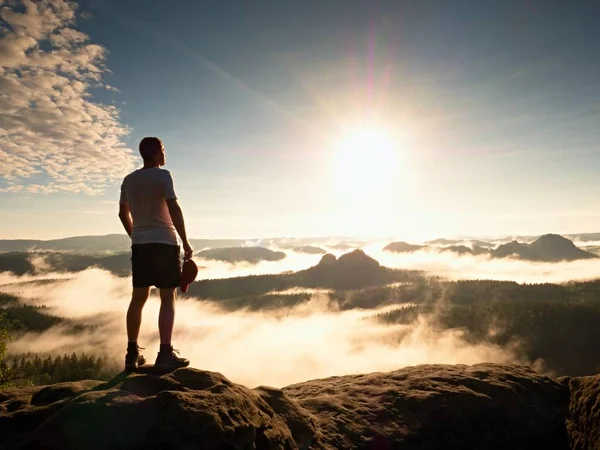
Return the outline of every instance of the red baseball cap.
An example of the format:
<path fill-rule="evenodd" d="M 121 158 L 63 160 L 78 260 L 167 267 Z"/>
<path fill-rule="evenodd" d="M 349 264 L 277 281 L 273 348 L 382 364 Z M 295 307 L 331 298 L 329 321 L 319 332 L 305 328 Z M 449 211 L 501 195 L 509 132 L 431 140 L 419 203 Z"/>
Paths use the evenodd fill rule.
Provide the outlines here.
<path fill-rule="evenodd" d="M 198 267 L 192 259 L 184 260 L 180 282 L 180 288 L 183 293 L 186 293 L 190 284 L 195 280 L 198 273 Z"/>

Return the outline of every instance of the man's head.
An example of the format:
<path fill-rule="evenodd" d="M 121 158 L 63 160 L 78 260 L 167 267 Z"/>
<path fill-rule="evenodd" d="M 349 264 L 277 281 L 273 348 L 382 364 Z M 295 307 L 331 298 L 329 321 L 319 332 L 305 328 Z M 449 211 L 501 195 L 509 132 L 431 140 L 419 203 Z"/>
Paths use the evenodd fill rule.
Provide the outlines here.
<path fill-rule="evenodd" d="M 165 155 L 164 146 L 162 142 L 159 138 L 155 137 L 146 137 L 141 140 L 139 147 L 139 151 L 144 161 L 144 166 L 155 166 L 159 167 L 165 165 Z"/>

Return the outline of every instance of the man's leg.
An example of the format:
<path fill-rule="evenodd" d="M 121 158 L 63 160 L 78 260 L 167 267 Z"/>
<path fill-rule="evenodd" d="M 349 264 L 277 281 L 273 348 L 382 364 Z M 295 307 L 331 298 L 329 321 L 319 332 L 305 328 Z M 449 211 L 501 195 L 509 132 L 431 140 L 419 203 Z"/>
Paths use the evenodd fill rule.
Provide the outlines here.
<path fill-rule="evenodd" d="M 172 335 L 173 331 L 175 314 L 176 288 L 161 288 L 160 293 L 161 305 L 159 313 L 158 323 L 161 345 L 162 346 L 171 346 Z"/>
<path fill-rule="evenodd" d="M 176 288 L 160 288 L 161 304 L 158 321 L 160 338 L 161 342 L 160 349 L 155 365 L 160 368 L 171 369 L 175 369 L 181 367 L 187 367 L 189 364 L 189 360 L 178 356 L 178 351 L 173 349 L 171 342 L 174 324 L 175 312 Z"/>
<path fill-rule="evenodd" d="M 150 287 L 140 287 L 138 288 L 134 287 L 131 301 L 127 313 L 127 334 L 129 343 L 137 342 L 141 325 L 143 308 L 148 298 L 150 290 Z"/>
<path fill-rule="evenodd" d="M 128 340 L 127 352 L 125 360 L 125 370 L 134 370 L 141 365 L 145 364 L 145 358 L 140 354 L 137 342 L 141 325 L 142 315 L 142 311 L 149 295 L 150 287 L 134 287 L 131 301 L 127 313 L 126 321 Z"/>

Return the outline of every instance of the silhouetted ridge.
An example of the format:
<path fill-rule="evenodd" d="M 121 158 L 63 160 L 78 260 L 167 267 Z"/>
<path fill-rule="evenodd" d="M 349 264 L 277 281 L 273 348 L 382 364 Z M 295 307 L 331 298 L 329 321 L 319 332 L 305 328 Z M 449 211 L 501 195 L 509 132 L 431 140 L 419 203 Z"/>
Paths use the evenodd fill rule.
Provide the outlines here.
<path fill-rule="evenodd" d="M 226 247 L 206 250 L 196 253 L 195 256 L 206 259 L 215 260 L 233 263 L 240 262 L 245 262 L 255 264 L 261 261 L 278 261 L 285 258 L 286 254 L 283 252 L 278 252 L 262 247 Z"/>
<path fill-rule="evenodd" d="M 288 248 L 298 253 L 313 254 L 325 254 L 326 252 L 325 250 L 319 247 L 314 246 L 310 245 L 305 245 L 301 246 L 287 246 L 284 248 Z"/>
<path fill-rule="evenodd" d="M 18 275 L 29 274 L 37 274 L 47 272 L 78 272 L 92 267 L 96 267 L 110 271 L 114 274 L 120 276 L 128 276 L 131 272 L 131 256 L 129 252 L 104 256 L 84 255 L 43 251 L 37 252 L 12 252 L 0 254 L 0 272 L 5 271 L 9 271 Z"/>
<path fill-rule="evenodd" d="M 577 247 L 572 241 L 557 234 L 547 234 L 540 237 L 531 244 L 524 244 L 515 240 L 509 243 L 501 245 L 496 249 L 491 251 L 492 256 L 497 257 L 506 257 L 515 256 L 521 259 L 536 261 L 556 262 L 559 261 L 571 261 L 581 259 L 597 258 L 596 256 Z"/>
<path fill-rule="evenodd" d="M 402 241 L 393 242 L 384 247 L 383 251 L 388 251 L 400 253 L 405 253 L 414 252 L 425 248 L 427 246 L 410 244 L 406 242 Z"/>
<path fill-rule="evenodd" d="M 444 247 L 439 250 L 445 252 L 450 252 L 455 253 L 459 255 L 472 254 L 470 255 L 474 254 L 473 250 L 470 248 L 464 245 L 453 245 L 445 247 Z"/>
<path fill-rule="evenodd" d="M 16 252 L 43 251 L 73 252 L 90 254 L 101 253 L 117 253 L 129 251 L 131 246 L 131 238 L 126 234 L 109 234 L 111 235 L 89 236 L 79 236 L 48 240 L 34 240 L 28 239 L 10 240 L 0 239 L 0 252 L 18 251 Z M 229 247 L 242 245 L 247 240 L 241 239 L 190 239 L 192 246 L 197 249 Z"/>
<path fill-rule="evenodd" d="M 357 249 L 349 253 L 344 254 L 338 258 L 338 264 L 346 267 L 371 268 L 380 268 L 381 266 L 378 261 L 371 257 L 365 254 L 363 250 Z"/>
<path fill-rule="evenodd" d="M 323 256 L 319 262 L 317 267 L 323 267 L 332 265 L 336 263 L 337 259 L 335 255 L 328 253 Z"/>
<path fill-rule="evenodd" d="M 496 258 L 514 257 L 525 260 L 550 262 L 567 261 L 582 259 L 596 258 L 596 255 L 580 249 L 570 240 L 562 236 L 554 234 L 545 234 L 530 244 L 520 242 L 516 240 L 500 245 L 495 249 L 489 249 L 490 244 L 482 241 L 471 241 L 472 247 L 457 243 L 461 241 L 453 241 L 442 239 L 428 242 L 431 244 L 447 244 L 452 242 L 456 244 L 443 246 L 413 245 L 402 241 L 389 243 L 383 250 L 397 253 L 410 252 L 421 250 L 425 250 L 441 252 L 451 252 L 460 255 L 485 255 Z"/>
<path fill-rule="evenodd" d="M 320 286 L 325 286 L 337 289 L 352 289 L 385 283 L 395 280 L 390 269 L 381 266 L 379 262 L 365 254 L 362 250 L 358 249 L 337 258 L 333 255 L 329 254 L 324 255 L 316 266 L 310 268 L 304 271 L 297 272 L 309 285 Z"/>

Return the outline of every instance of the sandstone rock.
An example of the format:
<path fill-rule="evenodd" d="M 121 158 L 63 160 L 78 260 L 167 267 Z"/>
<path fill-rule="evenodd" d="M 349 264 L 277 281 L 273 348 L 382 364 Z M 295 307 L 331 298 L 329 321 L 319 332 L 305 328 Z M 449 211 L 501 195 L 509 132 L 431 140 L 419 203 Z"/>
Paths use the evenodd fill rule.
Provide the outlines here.
<path fill-rule="evenodd" d="M 213 449 L 217 450 L 400 449 L 406 450 L 461 449 L 523 449 L 566 450 L 571 447 L 578 450 L 598 449 L 600 424 L 599 377 L 565 378 L 559 382 L 538 374 L 523 366 L 479 364 L 475 365 L 424 365 L 404 368 L 393 372 L 343 376 L 305 382 L 279 389 L 263 386 L 252 389 L 233 383 L 220 374 L 187 368 L 164 374 L 148 373 L 122 374 L 107 383 L 83 382 L 0 392 L 0 449 Z M 18 401 L 20 406 L 11 410 L 6 406 Z"/>
<path fill-rule="evenodd" d="M 595 376 L 581 377 L 571 378 L 567 379 L 570 392 L 570 400 L 569 409 L 566 422 L 570 438 L 571 450 L 600 450 L 600 375 Z"/>
<path fill-rule="evenodd" d="M 302 383 L 282 389 L 285 394 L 298 400 L 300 404 L 318 418 L 318 429 L 323 437 L 325 448 L 361 449 L 366 448 L 389 449 L 395 448 L 410 449 L 569 449 L 564 419 L 568 401 L 568 393 L 562 385 L 523 366 L 501 366 L 490 364 L 480 364 L 472 366 L 459 365 L 453 366 L 425 365 L 401 369 L 394 372 L 329 378 Z"/>
<path fill-rule="evenodd" d="M 31 405 L 40 406 L 54 403 L 58 401 L 73 397 L 74 397 L 81 392 L 89 390 L 103 383 L 102 382 L 93 380 L 86 380 L 82 381 L 62 383 L 58 383 L 53 385 L 47 386 L 34 393 L 30 401 Z"/>

